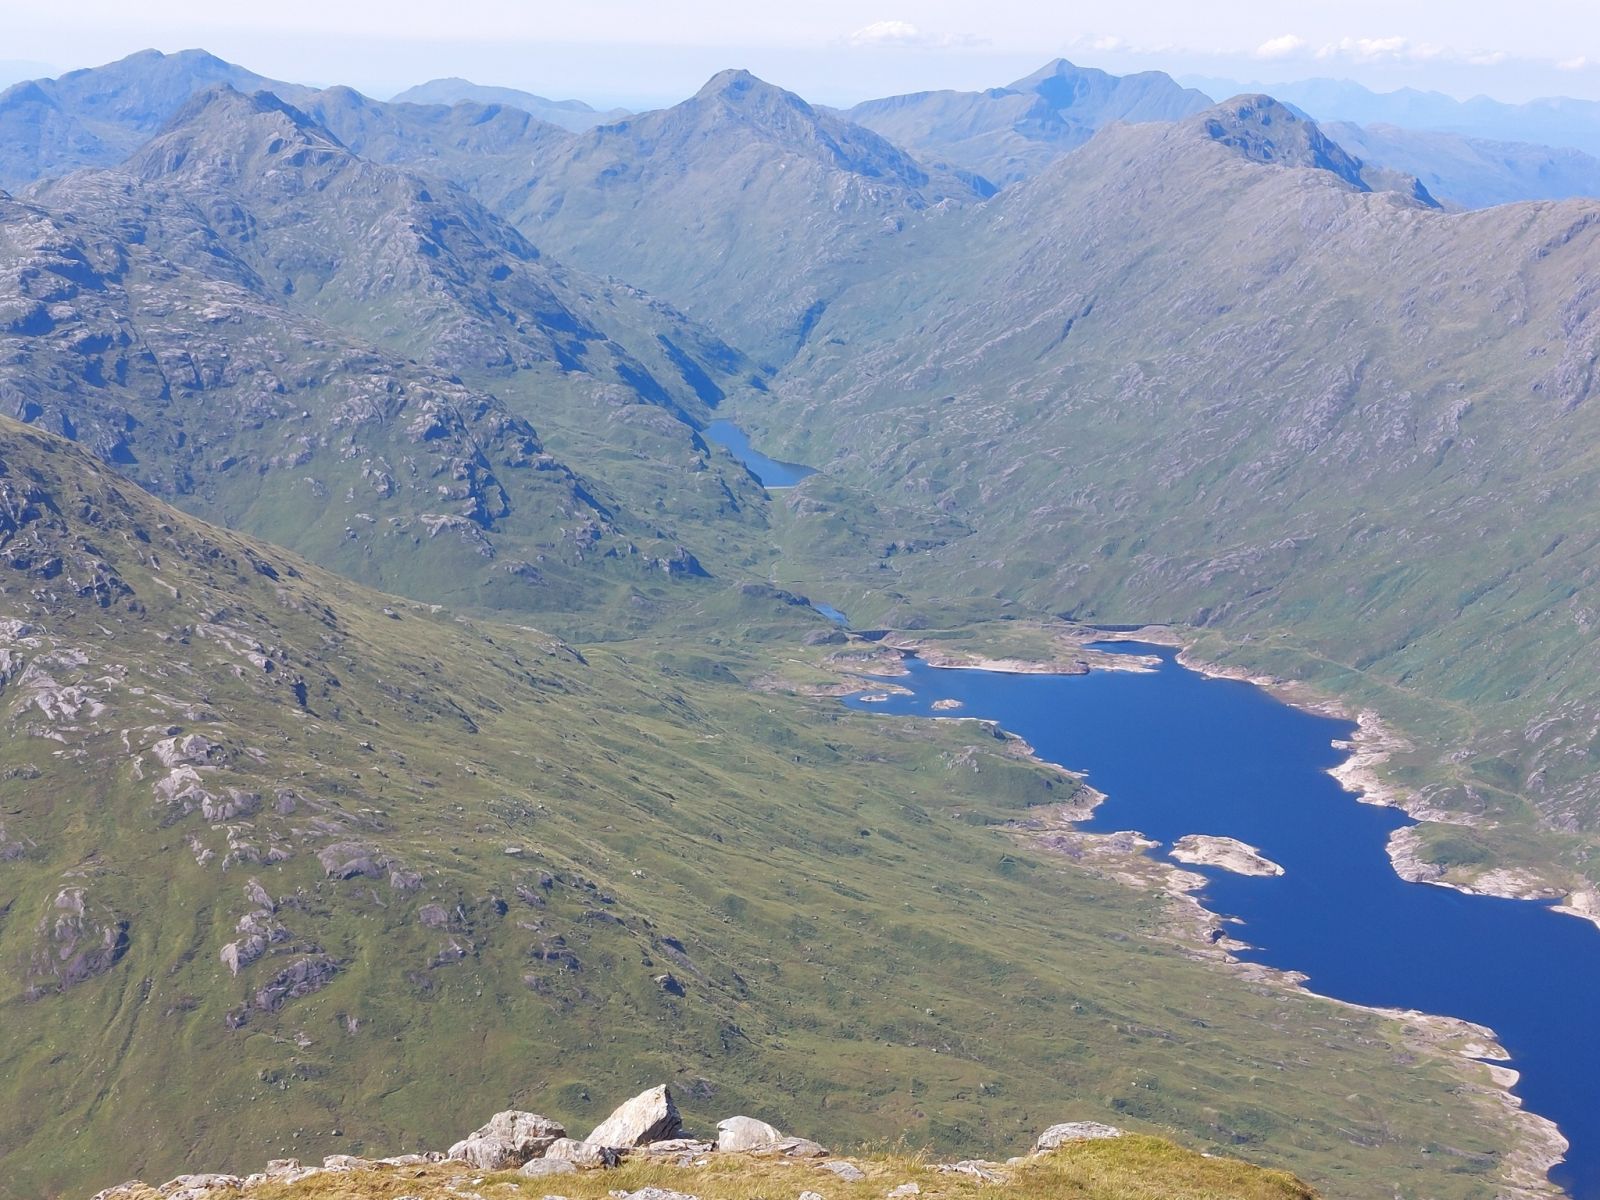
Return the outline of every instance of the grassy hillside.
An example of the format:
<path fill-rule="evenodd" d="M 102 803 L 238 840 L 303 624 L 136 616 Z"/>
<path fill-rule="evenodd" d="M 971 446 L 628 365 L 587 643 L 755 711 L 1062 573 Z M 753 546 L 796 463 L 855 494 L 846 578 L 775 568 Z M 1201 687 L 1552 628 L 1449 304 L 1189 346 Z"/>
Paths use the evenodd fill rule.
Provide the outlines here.
<path fill-rule="evenodd" d="M 0 545 L 4 545 L 0 853 L 0 1127 L 6 1196 L 36 1197 L 195 1168 L 245 1170 L 269 1156 L 434 1148 L 460 1133 L 465 1113 L 520 1104 L 580 1125 L 640 1085 L 672 1079 L 695 1123 L 748 1108 L 843 1147 L 903 1134 L 914 1144 L 998 1153 L 1048 1122 L 1095 1117 L 1293 1169 L 1343 1196 L 1398 1182 L 1406 1195 L 1495 1195 L 1512 1138 L 1480 1067 L 1425 1048 L 1394 1022 L 1237 977 L 1175 934 L 1169 902 L 1035 846 L 1012 826 L 1071 797 L 1078 785 L 972 722 L 885 722 L 749 683 L 781 665 L 759 643 L 665 641 L 576 650 L 529 628 L 478 623 L 361 589 L 264 544 L 206 526 L 161 504 L 58 438 L 0 423 Z"/>

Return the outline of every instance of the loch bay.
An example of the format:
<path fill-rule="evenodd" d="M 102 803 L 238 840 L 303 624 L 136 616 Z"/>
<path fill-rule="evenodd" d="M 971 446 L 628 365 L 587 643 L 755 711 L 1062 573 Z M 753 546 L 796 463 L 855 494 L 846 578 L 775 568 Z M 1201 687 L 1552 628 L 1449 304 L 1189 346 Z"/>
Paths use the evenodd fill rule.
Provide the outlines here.
<path fill-rule="evenodd" d="M 1600 1197 L 1600 1038 L 1581 999 L 1600 992 L 1600 930 L 1540 903 L 1481 896 L 1406 882 L 1395 874 L 1384 849 L 1392 832 L 1412 822 L 1398 810 L 1359 802 L 1328 773 L 1345 759 L 1354 723 L 1292 708 L 1253 683 L 1207 676 L 1183 666 L 1169 647 L 1117 641 L 1095 647 L 1158 659 L 1156 671 L 1096 671 L 1086 675 L 1041 675 L 930 667 L 913 656 L 895 682 L 908 690 L 863 707 L 887 715 L 936 715 L 940 702 L 959 701 L 961 716 L 993 721 L 1031 743 L 1040 757 L 1076 771 L 1107 798 L 1080 828 L 1099 833 L 1133 829 L 1162 844 L 1150 853 L 1163 856 L 1178 840 L 1195 834 L 1238 839 L 1285 869 L 1281 876 L 1252 877 L 1204 866 L 1203 905 L 1227 919 L 1229 934 L 1247 944 L 1239 959 L 1306 976 L 1310 990 L 1355 1004 L 1449 1015 L 1494 1029 L 1520 1076 L 1514 1090 L 1529 1110 L 1556 1122 L 1571 1147 L 1551 1177 L 1575 1197 Z"/>

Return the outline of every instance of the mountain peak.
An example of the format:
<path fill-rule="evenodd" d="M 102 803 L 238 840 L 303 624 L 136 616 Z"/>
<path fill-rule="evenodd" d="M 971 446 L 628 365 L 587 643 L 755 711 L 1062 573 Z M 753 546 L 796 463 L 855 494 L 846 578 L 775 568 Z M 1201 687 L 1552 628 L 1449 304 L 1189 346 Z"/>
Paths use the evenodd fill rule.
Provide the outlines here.
<path fill-rule="evenodd" d="M 773 84 L 766 82 L 745 69 L 734 68 L 718 72 L 696 93 L 695 100 L 723 100 L 735 103 L 748 103 L 752 100 L 770 101 L 780 98 L 797 107 L 810 108 L 799 97 Z"/>
<path fill-rule="evenodd" d="M 1313 167 L 1333 173 L 1361 191 L 1370 190 L 1361 177 L 1361 163 L 1323 133 L 1316 123 L 1301 117 L 1287 105 L 1264 93 L 1239 95 L 1202 112 L 1192 119 L 1192 126 L 1209 139 L 1229 147 L 1252 161 L 1288 166 Z"/>
<path fill-rule="evenodd" d="M 1270 95 L 1257 93 L 1237 96 L 1200 113 L 1189 121 L 1190 128 L 1254 161 L 1290 167 L 1313 168 L 1333 174 L 1360 192 L 1397 192 L 1426 207 L 1439 207 L 1437 202 L 1417 179 L 1401 173 L 1370 167 L 1331 139 L 1318 124 Z"/>

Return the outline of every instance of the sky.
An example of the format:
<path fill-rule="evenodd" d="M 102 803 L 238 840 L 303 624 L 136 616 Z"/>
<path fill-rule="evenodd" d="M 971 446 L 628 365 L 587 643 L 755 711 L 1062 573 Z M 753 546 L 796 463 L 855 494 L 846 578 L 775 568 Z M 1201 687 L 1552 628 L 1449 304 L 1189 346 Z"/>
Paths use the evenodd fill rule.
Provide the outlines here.
<path fill-rule="evenodd" d="M 0 82 L 107 62 L 148 46 L 167 51 L 199 46 L 267 76 L 318 85 L 344 82 L 380 99 L 427 78 L 449 75 L 607 106 L 650 107 L 682 100 L 719 69 L 737 65 L 822 103 L 847 104 L 877 96 L 941 87 L 971 89 L 1008 84 L 1057 56 L 1120 74 L 1143 69 L 1261 83 L 1324 77 L 1353 79 L 1381 91 L 1406 86 L 1516 101 L 1555 94 L 1600 99 L 1600 0 L 1363 0 L 1265 5 L 1208 4 L 1187 0 L 1135 0 L 1087 5 L 1064 0 L 815 0 L 786 4 L 709 0 L 289 0 L 244 4 L 222 0 L 0 0 Z"/>

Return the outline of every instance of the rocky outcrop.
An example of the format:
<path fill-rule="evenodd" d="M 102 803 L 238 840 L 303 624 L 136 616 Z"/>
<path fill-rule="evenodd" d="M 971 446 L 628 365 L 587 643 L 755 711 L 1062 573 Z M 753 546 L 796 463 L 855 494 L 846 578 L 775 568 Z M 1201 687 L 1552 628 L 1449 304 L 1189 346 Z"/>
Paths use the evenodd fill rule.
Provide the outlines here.
<path fill-rule="evenodd" d="M 621 1152 L 615 1148 L 603 1146 L 562 1136 L 544 1150 L 544 1161 L 567 1161 L 579 1169 L 598 1169 L 615 1167 L 621 1162 Z"/>
<path fill-rule="evenodd" d="M 781 1140 L 783 1136 L 779 1130 L 763 1121 L 741 1115 L 725 1119 L 718 1124 L 717 1150 L 725 1152 L 749 1151 L 769 1147 Z"/>
<path fill-rule="evenodd" d="M 583 1140 L 592 1144 L 617 1148 L 631 1148 L 680 1137 L 683 1128 L 680 1115 L 668 1087 L 661 1085 L 633 1097 L 614 1111 Z"/>
<path fill-rule="evenodd" d="M 1052 1151 L 1067 1143 L 1074 1141 L 1103 1139 L 1123 1136 L 1123 1131 L 1113 1126 L 1095 1122 L 1072 1122 L 1054 1125 L 1044 1131 L 1035 1142 L 1034 1153 L 1042 1153 Z"/>
<path fill-rule="evenodd" d="M 448 1157 L 467 1162 L 482 1170 L 500 1170 L 517 1168 L 543 1155 L 555 1141 L 566 1137 L 565 1126 L 536 1114 L 508 1109 L 496 1114 L 484 1125 L 449 1148 Z"/>
<path fill-rule="evenodd" d="M 65 991 L 111 969 L 127 952 L 129 921 L 104 905 L 93 902 L 84 887 L 62 887 L 37 927 L 35 948 L 28 971 L 30 981 L 26 994 L 29 999 Z"/>

